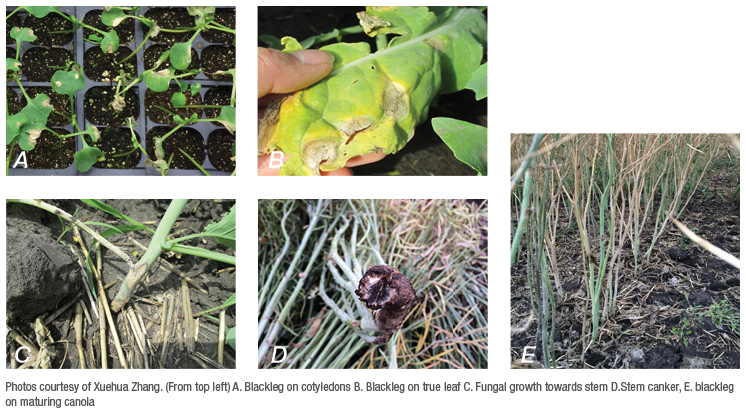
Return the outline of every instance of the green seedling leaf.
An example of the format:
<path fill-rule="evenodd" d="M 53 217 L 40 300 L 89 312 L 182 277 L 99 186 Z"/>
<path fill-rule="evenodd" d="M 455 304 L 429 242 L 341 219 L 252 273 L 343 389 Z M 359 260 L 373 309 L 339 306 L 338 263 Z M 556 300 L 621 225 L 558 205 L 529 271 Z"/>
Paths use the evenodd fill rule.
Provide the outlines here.
<path fill-rule="evenodd" d="M 33 99 L 20 111 L 27 116 L 29 123 L 39 125 L 37 124 L 45 125 L 49 115 L 53 109 L 50 99 L 47 95 L 43 94 L 37 96 Z"/>
<path fill-rule="evenodd" d="M 6 71 L 11 71 L 9 72 L 17 73 L 19 70 L 20 72 L 21 62 L 16 60 L 12 58 L 6 58 Z"/>
<path fill-rule="evenodd" d="M 124 11 L 119 7 L 112 7 L 108 9 L 105 9 L 101 16 L 101 21 L 107 26 L 111 27 L 115 27 L 119 25 L 123 20 L 130 16 L 126 15 Z"/>
<path fill-rule="evenodd" d="M 17 41 L 17 42 L 21 42 L 25 41 L 30 42 L 34 41 L 38 38 L 34 34 L 32 29 L 28 28 L 23 28 L 15 27 L 11 29 L 11 37 Z"/>
<path fill-rule="evenodd" d="M 277 50 L 281 50 L 283 47 L 280 39 L 274 36 L 270 35 L 260 35 L 259 40 L 267 44 L 268 48 L 276 49 Z"/>
<path fill-rule="evenodd" d="M 103 38 L 101 42 L 101 50 L 108 54 L 112 54 L 118 50 L 119 44 L 119 38 L 115 30 L 112 30 L 106 33 Z"/>
<path fill-rule="evenodd" d="M 192 95 L 192 96 L 196 96 L 199 92 L 201 88 L 201 84 L 197 83 L 196 83 L 189 86 L 189 90 Z"/>
<path fill-rule="evenodd" d="M 218 243 L 227 247 L 235 249 L 236 241 L 236 217 L 235 204 L 231 209 L 228 214 L 223 217 L 219 222 L 213 222 L 206 227 L 204 232 L 214 237 Z"/>
<path fill-rule="evenodd" d="M 231 106 L 225 106 L 221 108 L 220 116 L 216 119 L 226 127 L 231 134 L 235 134 L 236 126 L 236 111 L 235 107 Z"/>
<path fill-rule="evenodd" d="M 450 118 L 444 118 L 440 117 L 432 119 L 432 125 L 434 130 L 438 135 L 454 153 L 456 158 L 472 167 L 481 175 L 487 176 L 487 128 L 485 127 Z"/>
<path fill-rule="evenodd" d="M 178 124 L 190 124 L 197 121 L 199 119 L 197 114 L 193 113 L 189 118 L 185 119 L 178 115 L 173 115 L 173 120 Z"/>
<path fill-rule="evenodd" d="M 144 72 L 144 80 L 149 89 L 153 90 L 155 92 L 163 92 L 168 90 L 170 81 L 173 79 L 173 72 L 169 69 L 165 69 L 160 71 L 156 72 L 152 70 L 148 70 Z"/>
<path fill-rule="evenodd" d="M 235 304 L 236 302 L 236 294 L 234 293 L 233 295 L 222 304 L 218 306 L 198 313 L 194 314 L 195 317 L 198 316 L 210 313 L 215 311 L 224 309 L 229 307 Z"/>
<path fill-rule="evenodd" d="M 178 86 L 179 86 L 180 90 L 184 91 L 185 90 L 188 88 L 188 84 L 185 82 L 177 82 Z"/>
<path fill-rule="evenodd" d="M 99 43 L 104 39 L 100 36 L 96 34 L 93 34 L 89 36 L 87 40 L 92 43 Z"/>
<path fill-rule="evenodd" d="M 192 48 L 190 42 L 185 42 L 183 43 L 176 43 L 171 49 L 170 60 L 174 67 L 179 70 L 186 70 L 191 62 L 191 58 Z"/>
<path fill-rule="evenodd" d="M 196 16 L 195 23 L 198 26 L 202 26 L 208 21 L 210 21 L 214 19 L 215 6 L 188 6 L 187 9 L 188 13 L 193 16 Z"/>
<path fill-rule="evenodd" d="M 43 18 L 48 14 L 52 12 L 59 12 L 58 6 L 23 6 L 29 13 L 35 17 L 39 18 Z"/>
<path fill-rule="evenodd" d="M 76 92 L 81 91 L 85 88 L 85 79 L 81 69 L 77 66 L 73 66 L 73 69 L 69 71 L 63 71 L 59 70 L 52 76 L 51 83 L 53 88 L 56 93 L 66 95 L 72 95 Z"/>
<path fill-rule="evenodd" d="M 84 141 L 83 143 L 83 149 L 75 153 L 74 158 L 75 166 L 78 171 L 82 172 L 86 172 L 97 162 L 100 157 L 105 157 L 101 150 L 96 147 L 92 147 L 88 146 Z"/>
<path fill-rule="evenodd" d="M 202 248 L 192 246 L 182 245 L 170 242 L 161 245 L 163 249 L 179 253 L 182 253 L 215 260 L 221 262 L 234 265 L 236 264 L 236 257 L 219 252 L 207 250 Z"/>
<path fill-rule="evenodd" d="M 281 43 L 284 47 L 283 52 L 291 53 L 298 51 L 303 50 L 302 46 L 295 38 L 287 36 L 281 39 Z"/>
<path fill-rule="evenodd" d="M 23 113 L 17 113 L 6 118 L 6 145 L 10 144 L 14 140 L 18 140 L 20 136 L 21 132 L 21 128 L 26 124 L 28 124 L 28 120 Z"/>
<path fill-rule="evenodd" d="M 20 134 L 18 138 L 18 143 L 21 149 L 26 151 L 33 150 L 36 144 L 38 139 L 45 128 L 45 123 L 27 123 L 22 126 Z"/>
<path fill-rule="evenodd" d="M 175 107 L 177 108 L 182 107 L 186 104 L 186 98 L 184 94 L 180 92 L 177 92 L 172 95 L 171 100 L 171 104 Z"/>
<path fill-rule="evenodd" d="M 140 229 L 144 229 L 151 230 L 139 222 L 129 217 L 122 213 L 117 209 L 98 200 L 94 199 L 80 199 L 85 203 L 91 206 L 107 213 L 113 215 L 134 225 L 139 226 Z"/>
<path fill-rule="evenodd" d="M 232 327 L 227 331 L 226 335 L 225 342 L 229 345 L 235 350 L 236 350 L 236 327 Z"/>
<path fill-rule="evenodd" d="M 343 167 L 350 158 L 380 151 L 390 154 L 397 152 L 413 137 L 416 125 L 426 120 L 430 103 L 440 94 L 461 90 L 481 64 L 487 32 L 484 14 L 473 8 L 438 8 L 437 14 L 424 7 L 370 7 L 358 15 L 371 37 L 382 33 L 395 34 L 386 48 L 372 54 L 368 43 L 339 43 L 321 47 L 335 57 L 333 69 L 329 76 L 314 85 L 270 105 L 260 126 L 258 153 L 263 156 L 279 148 L 289 158 L 279 171 L 283 175 L 317 175 L 322 171 L 331 171 Z M 296 47 L 289 39 L 286 44 Z"/>
<path fill-rule="evenodd" d="M 487 83 L 487 63 L 484 63 L 473 73 L 470 79 L 465 86 L 466 88 L 471 90 L 475 92 L 476 100 L 480 100 L 488 96 Z"/>

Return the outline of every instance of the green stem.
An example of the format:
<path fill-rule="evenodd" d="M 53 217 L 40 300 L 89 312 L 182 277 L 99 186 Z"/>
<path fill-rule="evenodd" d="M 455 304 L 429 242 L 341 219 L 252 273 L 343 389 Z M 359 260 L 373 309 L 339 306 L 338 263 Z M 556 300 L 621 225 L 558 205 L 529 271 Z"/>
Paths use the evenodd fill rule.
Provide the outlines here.
<path fill-rule="evenodd" d="M 190 155 L 180 148 L 177 149 L 188 158 L 195 166 L 207 176 L 211 175 L 200 165 L 193 159 Z"/>
<path fill-rule="evenodd" d="M 152 265 L 160 255 L 162 251 L 162 246 L 166 241 L 168 235 L 188 200 L 184 199 L 173 199 L 166 212 L 163 216 L 149 245 L 148 248 L 139 261 L 131 268 L 118 293 L 111 305 L 111 309 L 117 312 L 128 302 L 135 288 L 143 276 L 148 272 Z"/>
<path fill-rule="evenodd" d="M 158 105 L 153 105 L 154 107 L 163 111 L 169 114 L 173 117 L 174 116 L 178 114 L 172 112 L 169 110 L 162 107 Z"/>
<path fill-rule="evenodd" d="M 135 50 L 121 61 L 117 62 L 117 64 L 122 64 L 135 55 L 139 49 L 141 49 L 149 38 L 152 32 L 152 26 L 150 26 L 148 32 L 141 43 L 136 50 Z"/>

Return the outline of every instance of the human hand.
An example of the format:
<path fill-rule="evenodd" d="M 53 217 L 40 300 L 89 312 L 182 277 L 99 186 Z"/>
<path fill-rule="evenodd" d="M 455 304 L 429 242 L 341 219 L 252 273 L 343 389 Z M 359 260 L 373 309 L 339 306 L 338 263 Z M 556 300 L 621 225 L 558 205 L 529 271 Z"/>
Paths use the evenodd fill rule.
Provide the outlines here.
<path fill-rule="evenodd" d="M 263 118 L 266 107 L 269 103 L 288 94 L 312 85 L 326 76 L 332 70 L 334 58 L 331 54 L 318 50 L 304 50 L 291 53 L 285 53 L 277 50 L 258 47 L 258 90 L 259 120 Z M 344 176 L 352 175 L 352 172 L 347 168 L 378 161 L 386 156 L 383 152 L 358 156 L 347 161 L 346 167 L 329 172 L 321 172 L 321 175 Z M 258 158 L 258 172 L 259 176 L 277 175 L 280 168 L 268 168 L 271 155 L 265 155 Z M 282 161 L 286 161 L 289 156 L 285 155 Z"/>

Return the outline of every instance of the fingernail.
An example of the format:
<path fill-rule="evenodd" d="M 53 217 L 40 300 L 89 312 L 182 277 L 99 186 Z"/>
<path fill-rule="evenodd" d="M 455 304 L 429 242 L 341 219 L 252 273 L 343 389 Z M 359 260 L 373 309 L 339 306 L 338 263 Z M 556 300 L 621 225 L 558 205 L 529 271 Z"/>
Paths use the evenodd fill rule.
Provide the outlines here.
<path fill-rule="evenodd" d="M 333 62 L 335 58 L 331 54 L 324 51 L 318 50 L 303 50 L 291 53 L 304 64 L 313 65 L 328 64 Z"/>

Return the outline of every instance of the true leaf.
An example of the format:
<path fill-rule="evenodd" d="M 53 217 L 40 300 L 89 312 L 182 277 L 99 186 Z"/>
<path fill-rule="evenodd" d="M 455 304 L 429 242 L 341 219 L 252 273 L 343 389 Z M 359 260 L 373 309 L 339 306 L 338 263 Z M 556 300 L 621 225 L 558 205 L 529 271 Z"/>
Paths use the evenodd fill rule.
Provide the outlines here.
<path fill-rule="evenodd" d="M 270 106 L 260 126 L 258 154 L 268 154 L 277 148 L 290 157 L 280 170 L 282 175 L 318 175 L 320 170 L 329 171 L 343 167 L 350 158 L 375 152 L 396 153 L 414 136 L 415 126 L 426 119 L 429 106 L 437 95 L 462 90 L 481 62 L 488 28 L 484 15 L 474 8 L 438 8 L 438 15 L 424 7 L 368 7 L 365 13 L 358 14 L 368 27 L 370 36 L 383 33 L 395 34 L 386 48 L 371 55 L 368 43 L 338 43 L 320 48 L 334 55 L 333 70 L 325 79 Z"/>
<path fill-rule="evenodd" d="M 186 104 L 186 98 L 184 94 L 180 92 L 177 92 L 172 95 L 171 100 L 171 104 L 175 107 L 177 108 L 182 107 Z"/>
<path fill-rule="evenodd" d="M 476 100 L 480 100 L 488 96 L 487 83 L 487 63 L 484 63 L 473 73 L 470 79 L 467 83 L 465 87 L 475 92 Z"/>
<path fill-rule="evenodd" d="M 196 96 L 199 92 L 201 88 L 201 84 L 197 83 L 190 85 L 189 90 L 192 95 L 192 96 Z"/>
<path fill-rule="evenodd" d="M 485 127 L 450 118 L 444 118 L 440 117 L 432 119 L 432 125 L 434 130 L 438 135 L 454 153 L 455 157 L 473 168 L 481 175 L 487 175 L 487 128 Z"/>

